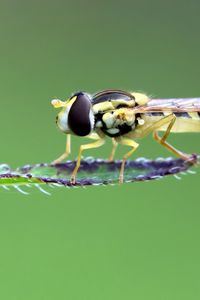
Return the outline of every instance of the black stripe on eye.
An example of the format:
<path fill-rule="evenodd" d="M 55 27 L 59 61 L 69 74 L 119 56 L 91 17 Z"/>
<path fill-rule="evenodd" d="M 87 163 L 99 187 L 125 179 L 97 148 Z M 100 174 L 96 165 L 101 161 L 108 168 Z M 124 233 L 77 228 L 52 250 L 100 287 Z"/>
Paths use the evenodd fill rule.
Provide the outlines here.
<path fill-rule="evenodd" d="M 75 101 L 72 105 L 69 112 L 68 119 L 68 124 L 73 133 L 79 136 L 84 136 L 88 135 L 91 131 L 91 125 L 89 116 L 91 105 L 91 101 L 89 95 L 86 94 L 81 92 L 76 94 L 77 97 Z"/>

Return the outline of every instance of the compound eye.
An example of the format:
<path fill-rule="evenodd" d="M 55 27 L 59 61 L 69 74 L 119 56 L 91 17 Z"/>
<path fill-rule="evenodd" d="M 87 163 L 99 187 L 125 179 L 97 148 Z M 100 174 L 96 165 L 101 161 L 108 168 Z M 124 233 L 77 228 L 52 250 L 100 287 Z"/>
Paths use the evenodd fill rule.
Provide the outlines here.
<path fill-rule="evenodd" d="M 80 92 L 75 94 L 74 93 L 73 97 L 76 96 L 76 100 L 73 103 L 70 109 L 68 117 L 68 124 L 73 133 L 79 136 L 84 136 L 88 135 L 91 131 L 93 125 L 90 118 L 91 100 L 88 94 Z"/>

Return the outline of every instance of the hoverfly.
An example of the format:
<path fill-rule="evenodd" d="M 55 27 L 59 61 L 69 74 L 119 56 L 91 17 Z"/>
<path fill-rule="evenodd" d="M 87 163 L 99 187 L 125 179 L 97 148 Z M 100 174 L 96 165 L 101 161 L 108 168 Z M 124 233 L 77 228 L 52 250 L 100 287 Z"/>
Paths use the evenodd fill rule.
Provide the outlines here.
<path fill-rule="evenodd" d="M 94 139 L 93 143 L 85 144 L 81 144 L 76 164 L 71 176 L 71 183 L 75 184 L 78 170 L 80 166 L 82 152 L 85 150 L 100 147 L 105 143 L 106 136 L 112 137 L 113 146 L 109 160 L 112 161 L 114 157 L 117 144 L 129 146 L 132 149 L 124 155 L 121 166 L 119 176 L 119 182 L 122 184 L 125 165 L 126 161 L 140 145 L 134 139 L 145 137 L 152 132 L 155 140 L 177 156 L 185 160 L 190 160 L 191 156 L 177 149 L 165 141 L 171 132 L 200 132 L 200 98 L 158 99 L 150 99 L 146 94 L 128 92 L 121 90 L 104 90 L 93 95 L 83 92 L 74 93 L 67 101 L 63 101 L 56 99 L 52 100 L 52 105 L 56 108 L 62 108 L 56 119 L 57 125 L 61 131 L 67 134 L 67 139 L 65 152 L 57 159 L 52 163 L 56 164 L 59 163 L 67 157 L 70 152 L 70 134 Z M 164 131 L 164 135 L 160 137 L 157 131 Z"/>

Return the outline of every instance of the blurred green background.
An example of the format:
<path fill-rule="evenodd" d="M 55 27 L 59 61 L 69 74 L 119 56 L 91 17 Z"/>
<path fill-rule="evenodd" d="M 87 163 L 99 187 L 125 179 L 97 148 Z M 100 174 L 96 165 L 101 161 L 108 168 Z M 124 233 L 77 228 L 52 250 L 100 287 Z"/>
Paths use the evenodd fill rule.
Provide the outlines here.
<path fill-rule="evenodd" d="M 33 189 L 29 196 L 22 195 L 16 191 L 0 191 L 0 299 L 13 300 L 68 299 L 72 300 L 149 299 L 157 300 L 200 299 L 200 246 L 199 233 L 200 229 L 199 174 L 197 169 L 197 175 L 182 176 L 182 181 L 169 176 L 160 181 L 130 184 L 108 187 L 93 187 L 73 189 L 53 189 L 51 198 Z M 57 97 L 65 100 L 73 91 L 84 90 L 92 93 L 101 89 L 114 88 L 144 92 L 155 97 L 185 97 L 200 96 L 200 59 L 199 18 L 200 2 L 193 0 L 148 1 L 143 0 L 105 1 L 19 1 L 1 1 L 0 6 L 0 100 L 1 105 L 0 116 L 1 139 L 0 156 L 1 163 L 9 163 L 12 167 L 41 162 L 50 162 L 63 152 L 65 145 L 65 136 L 56 128 L 55 121 L 56 111 L 50 106 L 50 99 Z M 181 134 L 170 136 L 169 140 L 177 147 L 189 153 L 199 152 L 200 144 L 199 134 Z M 151 158 L 170 155 L 150 138 L 141 141 L 141 146 L 135 155 Z M 107 158 L 110 151 L 111 144 L 109 140 L 106 146 L 86 153 L 90 156 Z M 76 158 L 79 145 L 89 141 L 74 137 L 73 142 L 71 159 Z M 119 147 L 116 158 L 120 158 L 127 149 Z"/>

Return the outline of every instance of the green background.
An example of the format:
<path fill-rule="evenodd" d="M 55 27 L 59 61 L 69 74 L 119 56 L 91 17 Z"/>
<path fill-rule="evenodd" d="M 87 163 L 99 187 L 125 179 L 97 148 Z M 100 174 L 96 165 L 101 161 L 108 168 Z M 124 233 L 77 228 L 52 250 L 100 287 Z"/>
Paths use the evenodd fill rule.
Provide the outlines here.
<path fill-rule="evenodd" d="M 200 248 L 199 233 L 200 229 L 199 172 L 195 175 L 182 176 L 182 181 L 169 176 L 160 181 L 128 184 L 120 186 L 67 189 L 63 188 L 51 190 L 53 196 L 49 197 L 32 188 L 30 196 L 22 195 L 13 189 L 9 192 L 0 191 L 0 298 L 5 300 L 76 299 L 96 299 L 179 300 L 200 298 Z M 92 93 L 101 89 L 114 88 L 144 92 L 155 97 L 185 97 L 200 96 L 199 79 L 200 75 L 199 2 L 195 0 L 169 1 L 125 1 L 18 1 L 0 1 L 0 101 L 1 105 L 0 114 L 1 141 L 0 152 L 1 163 L 9 163 L 12 167 L 41 162 L 50 162 L 63 152 L 66 138 L 56 127 L 55 120 L 56 111 L 50 106 L 50 99 L 57 97 L 65 100 L 73 91 L 84 90 Z M 198 134 L 181 134 L 170 136 L 169 140 L 177 147 L 189 153 L 199 152 L 200 142 Z M 135 155 L 151 158 L 171 155 L 149 137 L 141 141 L 141 146 Z M 90 156 L 107 158 L 110 151 L 111 144 L 108 139 L 106 146 L 86 153 Z M 88 141 L 73 137 L 71 160 L 76 158 L 79 145 Z M 126 149 L 120 146 L 117 153 L 117 158 L 121 158 Z"/>

